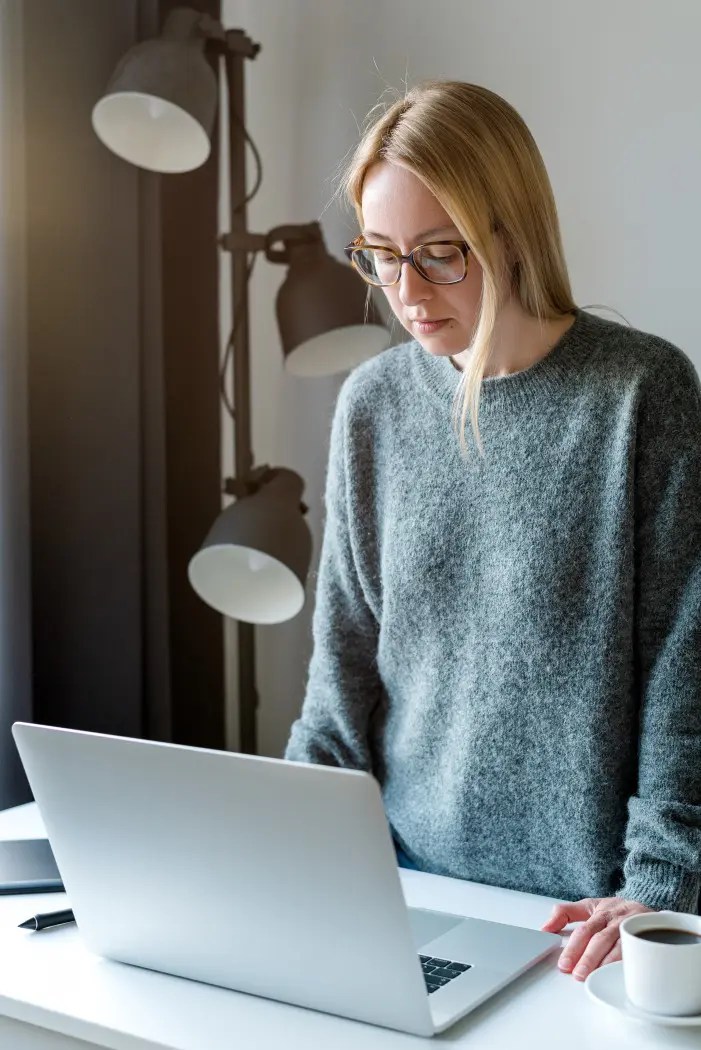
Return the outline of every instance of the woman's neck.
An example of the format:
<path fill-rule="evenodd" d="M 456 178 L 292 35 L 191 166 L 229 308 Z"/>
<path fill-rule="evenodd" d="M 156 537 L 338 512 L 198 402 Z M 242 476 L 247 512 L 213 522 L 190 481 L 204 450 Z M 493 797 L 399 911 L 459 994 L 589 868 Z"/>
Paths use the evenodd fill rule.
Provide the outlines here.
<path fill-rule="evenodd" d="M 492 352 L 487 362 L 484 377 L 504 376 L 527 369 L 545 356 L 574 323 L 575 315 L 571 313 L 540 323 L 511 301 L 500 311 L 495 328 Z M 471 347 L 449 358 L 455 368 L 462 371 L 469 363 L 472 351 Z"/>

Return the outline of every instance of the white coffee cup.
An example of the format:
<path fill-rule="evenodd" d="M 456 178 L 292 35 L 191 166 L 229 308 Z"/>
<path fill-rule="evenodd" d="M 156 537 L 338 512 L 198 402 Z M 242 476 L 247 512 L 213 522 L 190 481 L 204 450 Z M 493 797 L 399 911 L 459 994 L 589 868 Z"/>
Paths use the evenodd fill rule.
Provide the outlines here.
<path fill-rule="evenodd" d="M 621 942 L 625 991 L 630 1002 L 641 1010 L 669 1016 L 688 1016 L 701 1014 L 701 942 L 682 944 L 662 943 L 641 938 L 638 934 L 656 929 L 671 929 L 691 932 L 701 937 L 701 916 L 670 911 L 660 911 L 630 916 L 621 922 L 619 931 Z"/>

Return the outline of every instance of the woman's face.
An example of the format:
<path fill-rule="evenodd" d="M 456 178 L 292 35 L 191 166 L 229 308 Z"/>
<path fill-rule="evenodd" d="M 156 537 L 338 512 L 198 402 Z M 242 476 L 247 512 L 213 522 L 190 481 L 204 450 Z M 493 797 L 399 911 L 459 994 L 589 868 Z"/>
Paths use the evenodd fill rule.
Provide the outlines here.
<path fill-rule="evenodd" d="M 477 324 L 482 287 L 482 268 L 471 251 L 467 258 L 467 273 L 463 281 L 450 285 L 437 285 L 426 280 L 408 263 L 402 265 L 398 284 L 382 289 L 395 315 L 413 338 L 429 352 L 437 356 L 453 355 L 468 348 L 472 343 Z M 443 239 L 462 239 L 459 231 L 439 202 L 417 176 L 407 169 L 382 160 L 369 168 L 364 181 L 362 196 L 363 233 L 367 243 L 387 245 L 407 254 L 419 244 Z M 422 329 L 418 323 L 420 319 L 447 322 L 432 332 Z"/>

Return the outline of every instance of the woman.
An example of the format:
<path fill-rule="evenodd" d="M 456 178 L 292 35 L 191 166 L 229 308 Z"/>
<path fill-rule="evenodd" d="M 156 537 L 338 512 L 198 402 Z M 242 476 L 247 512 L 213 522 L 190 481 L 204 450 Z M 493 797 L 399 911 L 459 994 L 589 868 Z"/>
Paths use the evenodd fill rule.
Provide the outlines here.
<path fill-rule="evenodd" d="M 628 914 L 661 909 L 696 911 L 701 874 L 701 385 L 686 353 L 663 339 L 586 313 L 572 299 L 551 188 L 538 148 L 519 115 L 498 94 L 471 84 L 431 81 L 410 91 L 367 127 L 343 183 L 363 230 L 348 252 L 364 280 L 381 288 L 410 339 L 357 368 L 342 386 L 333 420 L 326 493 L 326 520 L 313 623 L 314 646 L 302 716 L 292 727 L 286 758 L 369 770 L 379 781 L 400 861 L 433 872 L 564 899 L 543 928 L 553 932 L 579 921 L 560 958 L 561 969 L 582 979 L 597 966 L 620 958 L 619 923 Z"/>

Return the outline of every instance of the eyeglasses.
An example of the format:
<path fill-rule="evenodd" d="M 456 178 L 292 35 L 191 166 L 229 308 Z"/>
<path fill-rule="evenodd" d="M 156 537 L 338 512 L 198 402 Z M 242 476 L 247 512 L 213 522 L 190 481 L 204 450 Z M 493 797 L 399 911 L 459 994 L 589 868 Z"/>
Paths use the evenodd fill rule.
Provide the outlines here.
<path fill-rule="evenodd" d="M 468 243 L 461 240 L 437 241 L 417 246 L 406 256 L 389 247 L 363 244 L 361 236 L 344 248 L 344 252 L 365 281 L 374 286 L 385 287 L 397 284 L 400 279 L 402 262 L 408 262 L 425 280 L 435 284 L 454 284 L 463 280 L 467 272 L 467 257 L 470 250 Z"/>

